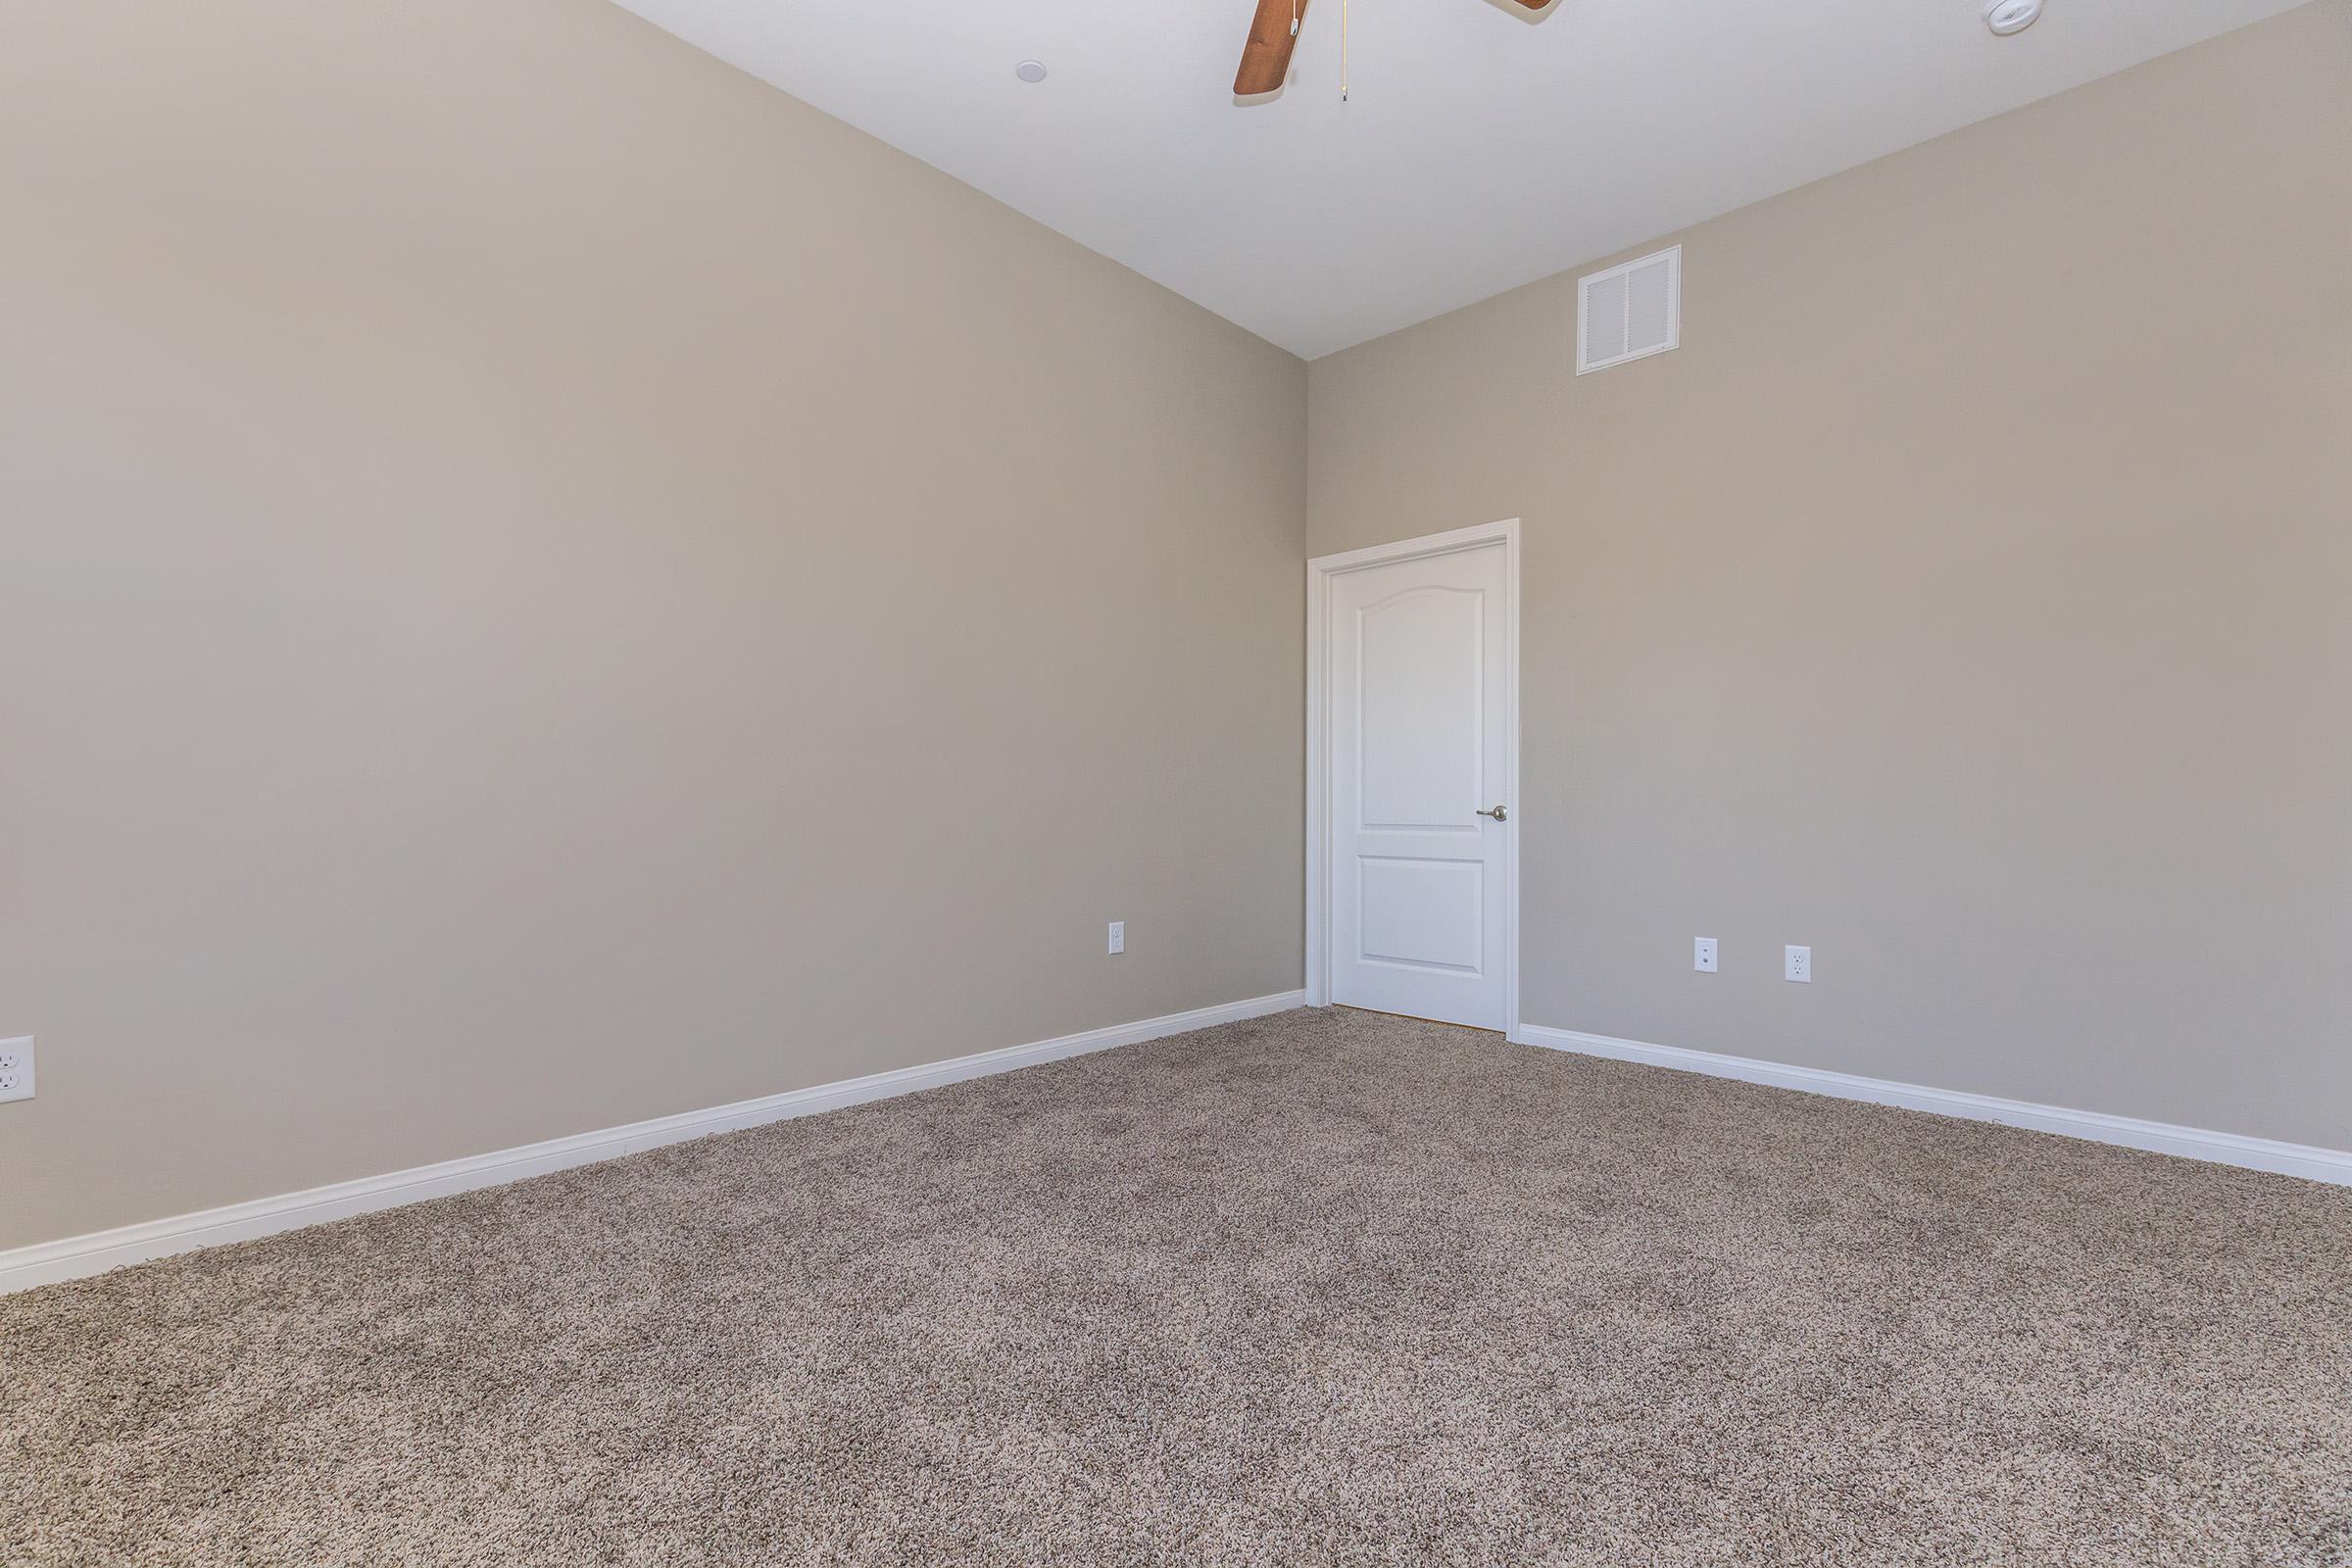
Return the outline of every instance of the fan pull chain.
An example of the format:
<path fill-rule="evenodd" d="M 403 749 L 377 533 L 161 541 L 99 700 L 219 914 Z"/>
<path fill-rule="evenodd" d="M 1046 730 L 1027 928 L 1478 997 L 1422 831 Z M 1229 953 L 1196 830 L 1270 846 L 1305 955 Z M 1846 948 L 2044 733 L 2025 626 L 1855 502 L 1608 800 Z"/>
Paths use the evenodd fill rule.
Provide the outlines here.
<path fill-rule="evenodd" d="M 1290 32 L 1291 37 L 1295 39 L 1298 36 L 1300 27 L 1298 0 L 1293 0 Z"/>
<path fill-rule="evenodd" d="M 1343 13 L 1342 33 L 1342 101 L 1347 103 L 1348 95 L 1348 0 L 1342 0 Z"/>

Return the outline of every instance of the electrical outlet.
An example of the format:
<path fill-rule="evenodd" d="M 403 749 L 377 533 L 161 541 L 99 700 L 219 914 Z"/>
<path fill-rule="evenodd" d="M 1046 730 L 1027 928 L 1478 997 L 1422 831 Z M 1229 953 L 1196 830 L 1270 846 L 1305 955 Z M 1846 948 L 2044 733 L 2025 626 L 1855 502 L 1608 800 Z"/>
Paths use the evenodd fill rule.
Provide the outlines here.
<path fill-rule="evenodd" d="M 0 1041 L 0 1102 L 34 1099 L 35 1079 L 34 1041 L 30 1036 Z"/>
<path fill-rule="evenodd" d="M 1113 921 L 1108 924 L 1106 954 L 1113 956 L 1124 954 L 1126 945 L 1124 921 Z"/>
<path fill-rule="evenodd" d="M 1712 973 L 1718 972 L 1718 958 L 1717 940 L 1710 937 L 1694 938 L 1693 960 L 1694 971 Z"/>
<path fill-rule="evenodd" d="M 1786 946 L 1785 951 L 1785 979 L 1790 982 L 1809 983 L 1813 977 L 1811 952 L 1809 946 Z"/>

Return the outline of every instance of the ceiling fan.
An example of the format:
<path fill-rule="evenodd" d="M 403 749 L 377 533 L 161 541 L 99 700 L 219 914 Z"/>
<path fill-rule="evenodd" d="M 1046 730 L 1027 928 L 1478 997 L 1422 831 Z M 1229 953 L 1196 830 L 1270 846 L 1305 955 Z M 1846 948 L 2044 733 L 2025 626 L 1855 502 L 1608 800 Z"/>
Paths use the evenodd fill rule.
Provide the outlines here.
<path fill-rule="evenodd" d="M 1251 98 L 1273 93 L 1286 83 L 1288 69 L 1308 0 L 1258 0 L 1233 89 L 1238 98 Z M 1517 4 L 1531 11 L 1542 11 L 1551 0 L 1516 0 Z"/>

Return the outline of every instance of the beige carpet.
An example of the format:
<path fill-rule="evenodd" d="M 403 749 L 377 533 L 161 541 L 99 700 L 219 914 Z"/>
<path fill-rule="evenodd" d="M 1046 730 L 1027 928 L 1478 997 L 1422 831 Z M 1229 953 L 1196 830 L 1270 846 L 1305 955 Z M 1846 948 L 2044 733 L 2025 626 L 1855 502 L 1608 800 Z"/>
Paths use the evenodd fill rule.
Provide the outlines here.
<path fill-rule="evenodd" d="M 1494 1036 L 1356 1014 L 1298 1012 L 636 1156 L 620 1161 L 0 1299 L 0 1560 L 10 1564 L 2343 1564 L 2352 1561 L 2352 1191 L 1502 1044 Z"/>

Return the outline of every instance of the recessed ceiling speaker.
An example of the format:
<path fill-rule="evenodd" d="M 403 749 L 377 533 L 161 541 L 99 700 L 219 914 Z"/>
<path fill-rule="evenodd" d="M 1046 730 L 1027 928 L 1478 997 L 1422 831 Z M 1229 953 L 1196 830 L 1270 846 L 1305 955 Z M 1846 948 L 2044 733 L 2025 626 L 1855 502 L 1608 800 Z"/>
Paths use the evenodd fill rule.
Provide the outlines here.
<path fill-rule="evenodd" d="M 1994 34 L 2004 36 L 2015 34 L 2032 25 L 2042 13 L 2042 0 L 1991 0 L 1984 14 L 1985 24 Z"/>

